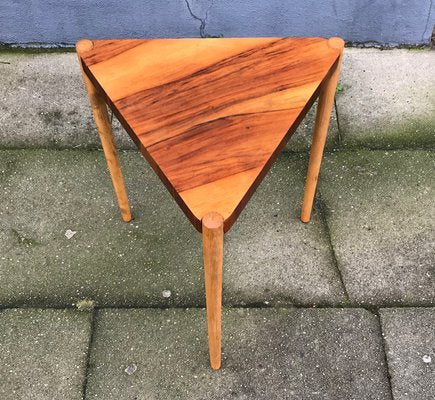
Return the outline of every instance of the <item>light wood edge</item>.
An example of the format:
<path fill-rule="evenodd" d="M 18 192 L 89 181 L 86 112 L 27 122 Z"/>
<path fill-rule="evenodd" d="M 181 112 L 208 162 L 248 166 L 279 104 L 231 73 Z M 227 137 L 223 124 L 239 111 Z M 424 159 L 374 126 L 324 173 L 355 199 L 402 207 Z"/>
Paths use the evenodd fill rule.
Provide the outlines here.
<path fill-rule="evenodd" d="M 338 37 L 332 37 L 328 39 L 328 43 L 329 47 L 342 51 L 345 45 L 345 41 L 342 38 Z"/>
<path fill-rule="evenodd" d="M 89 51 L 93 49 L 94 45 L 92 41 L 87 39 L 82 39 L 76 43 L 75 47 L 78 54 L 79 55 L 85 52 Z"/>

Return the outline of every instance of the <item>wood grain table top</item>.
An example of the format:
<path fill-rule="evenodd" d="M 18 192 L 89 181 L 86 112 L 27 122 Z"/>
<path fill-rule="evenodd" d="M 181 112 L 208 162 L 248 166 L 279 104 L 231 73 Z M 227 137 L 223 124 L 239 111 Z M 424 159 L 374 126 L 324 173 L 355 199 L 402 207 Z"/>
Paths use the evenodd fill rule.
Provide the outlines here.
<path fill-rule="evenodd" d="M 336 44 L 342 39 L 302 38 L 206 38 L 208 39 L 82 40 L 76 45 L 84 70 L 151 165 L 195 227 L 201 232 L 201 217 L 210 212 L 217 212 L 223 216 L 225 232 L 229 229 L 287 141 L 317 97 L 320 85 L 339 58 L 342 44 Z"/>

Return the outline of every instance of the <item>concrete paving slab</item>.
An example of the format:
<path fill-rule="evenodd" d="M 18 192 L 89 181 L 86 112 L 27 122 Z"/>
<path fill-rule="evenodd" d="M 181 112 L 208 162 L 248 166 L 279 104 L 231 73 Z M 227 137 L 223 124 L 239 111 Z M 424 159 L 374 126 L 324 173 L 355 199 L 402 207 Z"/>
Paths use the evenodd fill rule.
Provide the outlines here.
<path fill-rule="evenodd" d="M 326 216 L 333 246 L 351 302 L 358 304 L 381 305 L 433 305 L 435 301 L 435 205 L 434 201 L 435 181 L 435 153 L 430 151 L 359 151 L 337 153 L 326 156 L 320 180 L 320 192 L 326 208 Z"/>
<path fill-rule="evenodd" d="M 435 398 L 435 308 L 411 308 L 399 309 L 384 309 L 380 310 L 383 334 L 385 339 L 389 372 L 390 372 L 393 395 L 395 400 L 431 400 Z"/>
<path fill-rule="evenodd" d="M 0 304 L 7 307 L 22 305 L 65 306 L 88 298 L 101 306 L 196 306 L 204 304 L 204 292 L 201 239 L 152 170 L 138 152 L 125 152 L 120 156 L 134 219 L 129 225 L 121 220 L 102 152 L 78 151 L 10 150 L 0 152 L 0 203 L 0 235 Z M 303 190 L 306 159 L 298 155 L 291 157 L 284 155 L 279 160 L 226 238 L 224 280 L 224 303 L 229 304 L 249 304 L 266 301 L 272 304 L 339 304 L 346 300 L 332 256 L 321 215 L 316 211 L 313 223 L 307 226 L 300 223 L 298 217 Z M 164 290 L 170 290 L 171 296 L 163 297 Z"/>
<path fill-rule="evenodd" d="M 391 400 L 378 321 L 377 317 L 364 309 L 223 309 L 223 350 L 222 369 L 218 371 L 211 370 L 208 363 L 205 311 L 196 309 L 184 310 L 124 310 L 99 310 L 94 335 L 87 389 L 87 399 L 197 399 L 328 399 L 332 400 L 367 399 Z"/>
<path fill-rule="evenodd" d="M 307 157 L 296 155 L 292 157 L 283 154 L 270 172 L 232 229 L 225 238 L 226 253 L 224 262 L 227 266 L 224 272 L 224 296 L 228 304 L 252 304 L 260 301 L 272 304 L 290 303 L 299 305 L 318 304 L 339 304 L 347 301 L 338 271 L 335 265 L 323 216 L 316 203 L 311 224 L 303 224 L 300 220 L 300 211 L 303 194 L 307 164 Z"/>
<path fill-rule="evenodd" d="M 340 80 L 343 90 L 337 95 L 337 103 L 342 144 L 347 147 L 364 147 L 386 149 L 414 147 L 435 147 L 435 52 L 430 50 L 410 50 L 400 49 L 384 51 L 373 49 L 357 49 L 345 48 L 343 64 Z"/>
<path fill-rule="evenodd" d="M 91 109 L 88 102 L 86 92 L 83 85 L 76 54 L 72 53 L 40 53 L 34 54 L 14 52 L 0 52 L 0 73 L 2 77 L 0 84 L 0 148 L 36 148 L 40 147 L 59 148 L 100 148 L 99 138 L 93 121 Z M 126 133 L 122 131 L 118 122 L 114 119 L 114 132 L 118 145 L 122 148 L 135 148 L 134 144 Z"/>
<path fill-rule="evenodd" d="M 91 111 L 83 85 L 75 53 L 43 53 L 35 54 L 12 52 L 0 52 L 0 73 L 2 77 L 0 84 L 0 148 L 100 148 L 100 141 L 92 117 Z M 287 146 L 286 150 L 299 152 L 308 150 L 311 142 L 311 135 L 315 113 L 313 108 Z M 114 132 L 118 147 L 124 149 L 132 149 L 136 146 L 114 117 L 113 120 Z M 327 144 L 328 149 L 335 147 L 338 141 L 338 130 L 335 111 L 333 112 Z"/>
<path fill-rule="evenodd" d="M 91 332 L 91 313 L 70 310 L 36 309 L 9 309 L 0 311 L 0 399 L 5 400 L 25 399 L 30 400 L 45 400 L 62 399 L 69 400 L 82 399 L 87 363 L 88 346 Z"/>

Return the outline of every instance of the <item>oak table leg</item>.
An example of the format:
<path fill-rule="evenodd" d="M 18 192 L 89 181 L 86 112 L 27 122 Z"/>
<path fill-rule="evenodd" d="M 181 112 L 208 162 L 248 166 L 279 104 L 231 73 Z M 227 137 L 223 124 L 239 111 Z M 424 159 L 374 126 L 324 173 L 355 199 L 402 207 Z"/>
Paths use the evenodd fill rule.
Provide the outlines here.
<path fill-rule="evenodd" d="M 221 317 L 222 295 L 222 279 L 223 257 L 223 226 L 224 218 L 219 214 L 214 212 L 206 215 L 202 218 L 202 227 L 203 249 L 205 279 L 206 301 L 208 330 L 210 362 L 211 368 L 215 369 L 219 369 L 221 364 Z"/>
<path fill-rule="evenodd" d="M 341 63 L 344 41 L 340 38 L 334 38 L 329 39 L 328 43 L 330 47 L 336 48 L 341 50 L 341 54 L 336 64 L 333 72 L 329 79 L 323 82 L 320 91 L 311 148 L 303 202 L 301 216 L 301 222 L 309 222 L 310 220 L 313 202 L 325 143 L 336 90 Z"/>
<path fill-rule="evenodd" d="M 113 136 L 111 123 L 109 117 L 106 104 L 103 98 L 83 70 L 81 63 L 80 56 L 79 61 L 85 86 L 92 109 L 95 122 L 99 133 L 108 168 L 111 176 L 114 188 L 123 220 L 128 223 L 131 219 L 131 213 L 128 201 L 123 178 Z M 76 48 L 79 55 L 81 51 L 91 50 L 93 45 L 91 41 L 87 40 L 78 41 Z"/>

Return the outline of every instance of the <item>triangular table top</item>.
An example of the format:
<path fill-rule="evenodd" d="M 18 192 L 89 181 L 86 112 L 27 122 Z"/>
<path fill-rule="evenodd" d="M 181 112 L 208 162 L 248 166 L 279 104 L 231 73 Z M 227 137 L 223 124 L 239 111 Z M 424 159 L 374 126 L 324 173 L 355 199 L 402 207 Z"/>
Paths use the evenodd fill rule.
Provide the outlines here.
<path fill-rule="evenodd" d="M 85 72 L 103 96 L 122 124 L 193 224 L 201 232 L 201 218 L 209 212 L 217 212 L 223 216 L 225 232 L 229 229 L 287 141 L 317 97 L 320 85 L 329 74 L 340 55 L 342 45 L 334 46 L 334 39 L 310 38 L 270 38 L 209 39 L 85 40 L 78 43 L 77 48 Z"/>

